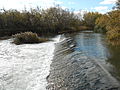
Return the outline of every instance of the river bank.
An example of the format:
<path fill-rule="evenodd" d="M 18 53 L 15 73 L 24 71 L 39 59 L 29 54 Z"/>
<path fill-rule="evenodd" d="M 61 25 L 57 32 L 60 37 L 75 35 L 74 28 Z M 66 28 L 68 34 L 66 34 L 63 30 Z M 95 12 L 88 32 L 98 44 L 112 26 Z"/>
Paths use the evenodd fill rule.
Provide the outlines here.
<path fill-rule="evenodd" d="M 96 60 L 93 58 L 88 57 L 86 53 L 78 50 L 76 50 L 76 45 L 77 45 L 75 41 L 71 38 L 66 38 L 68 39 L 63 39 L 60 43 L 56 44 L 55 50 L 54 53 L 54 59 L 52 60 L 50 72 L 49 76 L 47 78 L 48 83 L 47 90 L 120 90 L 120 85 L 118 81 L 103 67 L 101 63 L 100 63 Z M 99 42 L 98 44 L 100 44 Z"/>

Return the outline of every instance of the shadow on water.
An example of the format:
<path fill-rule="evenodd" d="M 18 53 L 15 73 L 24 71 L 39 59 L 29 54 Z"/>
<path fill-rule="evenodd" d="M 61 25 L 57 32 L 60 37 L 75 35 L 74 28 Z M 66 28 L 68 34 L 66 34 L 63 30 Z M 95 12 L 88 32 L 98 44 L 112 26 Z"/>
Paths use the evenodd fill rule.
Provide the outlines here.
<path fill-rule="evenodd" d="M 108 58 L 107 62 L 111 64 L 113 68 L 112 68 L 110 72 L 115 76 L 116 76 L 116 77 L 120 82 L 120 47 L 113 46 L 109 46 L 110 57 Z"/>

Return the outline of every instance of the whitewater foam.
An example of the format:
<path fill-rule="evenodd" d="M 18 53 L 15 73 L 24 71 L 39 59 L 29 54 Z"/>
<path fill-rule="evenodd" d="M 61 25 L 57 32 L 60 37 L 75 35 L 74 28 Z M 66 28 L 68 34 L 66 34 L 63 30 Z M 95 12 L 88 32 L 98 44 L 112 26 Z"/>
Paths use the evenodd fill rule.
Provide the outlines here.
<path fill-rule="evenodd" d="M 34 44 L 30 44 L 16 45 L 9 43 L 12 41 L 10 40 L 6 40 L 0 41 L 0 76 L 0 90 L 46 90 L 47 83 L 46 78 L 49 75 L 50 65 L 52 61 L 51 60 L 53 59 L 55 46 L 54 44 L 60 41 L 60 36 L 57 37 L 53 39 L 56 41 L 46 42 L 47 43 Z"/>

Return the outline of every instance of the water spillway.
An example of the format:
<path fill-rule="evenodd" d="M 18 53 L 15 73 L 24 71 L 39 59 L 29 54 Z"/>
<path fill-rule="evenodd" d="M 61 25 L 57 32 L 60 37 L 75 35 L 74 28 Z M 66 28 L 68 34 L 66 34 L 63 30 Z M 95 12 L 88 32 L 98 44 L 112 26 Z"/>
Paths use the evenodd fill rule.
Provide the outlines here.
<path fill-rule="evenodd" d="M 88 33 L 66 34 L 65 37 L 66 39 L 56 45 L 56 48 L 54 53 L 55 55 L 53 60 L 52 61 L 51 65 L 50 74 L 47 79 L 48 80 L 48 84 L 47 89 L 50 90 L 120 90 L 120 85 L 118 80 L 117 79 L 111 75 L 111 73 L 103 66 L 106 65 L 106 60 L 109 55 L 109 54 L 106 47 L 104 47 L 103 42 L 104 39 L 103 38 L 101 34 L 97 34 L 93 33 Z"/>
<path fill-rule="evenodd" d="M 119 73 L 120 73 L 119 49 L 109 48 L 106 43 L 104 35 L 91 32 L 82 32 L 78 33 L 65 34 L 61 36 L 55 37 L 53 41 L 37 44 L 31 44 L 15 45 L 11 43 L 13 39 L 5 40 L 1 40 L 0 43 L 0 90 L 120 90 L 119 77 L 120 77 Z"/>
<path fill-rule="evenodd" d="M 13 39 L 5 40 L 0 41 L 0 90 L 46 90 L 47 82 L 46 78 L 49 74 L 50 67 L 51 61 L 54 55 L 53 54 L 55 46 L 53 45 L 59 41 L 59 37 L 54 38 L 54 41 L 53 41 L 37 44 L 30 44 L 16 45 L 11 43 Z"/>

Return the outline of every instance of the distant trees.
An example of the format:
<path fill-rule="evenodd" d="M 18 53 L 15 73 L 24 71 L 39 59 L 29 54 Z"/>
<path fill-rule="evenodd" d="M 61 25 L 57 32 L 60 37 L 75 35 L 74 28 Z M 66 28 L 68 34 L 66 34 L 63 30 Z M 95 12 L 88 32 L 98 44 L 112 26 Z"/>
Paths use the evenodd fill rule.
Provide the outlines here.
<path fill-rule="evenodd" d="M 106 27 L 108 24 L 109 20 L 109 16 L 107 14 L 103 14 L 105 15 L 102 15 L 98 18 L 96 19 L 95 24 L 94 30 L 95 32 L 106 33 L 107 31 Z"/>
<path fill-rule="evenodd" d="M 120 44 L 120 0 L 118 0 L 115 7 L 116 9 L 112 11 L 105 14 L 101 14 L 97 12 L 86 12 L 83 16 L 82 18 L 78 18 L 82 15 L 77 15 L 73 12 L 72 12 L 67 9 L 65 10 L 63 9 L 59 6 L 53 7 L 46 9 L 41 9 L 37 7 L 36 9 L 32 9 L 32 7 L 28 12 L 27 10 L 19 11 L 12 9 L 13 10 L 8 10 L 2 9 L 4 10 L 0 11 L 0 36 L 9 35 L 15 34 L 20 32 L 24 32 L 31 31 L 40 34 L 52 33 L 53 34 L 62 33 L 66 32 L 79 30 L 84 29 L 95 30 L 93 31 L 98 32 L 107 33 L 107 37 L 110 42 L 115 42 L 116 44 Z"/>
<path fill-rule="evenodd" d="M 109 17 L 110 17 L 107 27 L 106 25 L 107 33 L 107 37 L 109 41 L 113 44 L 118 45 L 120 45 L 120 10 L 116 10 L 116 11 L 109 12 Z"/>
<path fill-rule="evenodd" d="M 56 7 L 52 7 L 45 10 L 41 9 L 37 7 L 36 9 L 32 9 L 31 7 L 30 11 L 25 10 L 21 11 L 13 10 L 14 9 L 10 10 L 5 10 L 0 12 L 0 34 L 2 35 L 6 34 L 9 35 L 14 34 L 19 32 L 23 32 L 30 31 L 40 33 L 58 33 L 64 31 L 71 30 L 69 29 L 74 30 L 76 30 L 80 21 L 78 18 L 78 16 L 68 10 L 63 10 L 61 7 L 57 6 Z"/>
<path fill-rule="evenodd" d="M 117 8 L 115 9 L 120 10 L 120 0 L 117 0 L 116 5 L 116 6 L 112 8 Z"/>
<path fill-rule="evenodd" d="M 97 18 L 101 16 L 101 14 L 97 12 L 87 12 L 89 13 L 85 13 L 83 17 L 83 21 L 85 26 L 90 27 L 92 29 L 94 29 L 95 25 L 95 22 Z"/>
<path fill-rule="evenodd" d="M 100 32 L 105 33 L 107 34 L 107 38 L 109 42 L 110 40 L 110 43 L 116 45 L 120 45 L 120 10 L 116 10 L 109 12 L 106 14 L 104 14 L 100 17 L 96 19 L 94 31 L 96 32 Z"/>
<path fill-rule="evenodd" d="M 107 36 L 108 40 L 112 43 L 110 44 L 116 45 L 120 45 L 120 0 L 119 0 L 116 2 L 116 6 L 115 7 L 117 10 L 112 11 L 108 13 L 109 17 L 110 18 L 107 26 L 106 25 L 107 32 Z"/>

